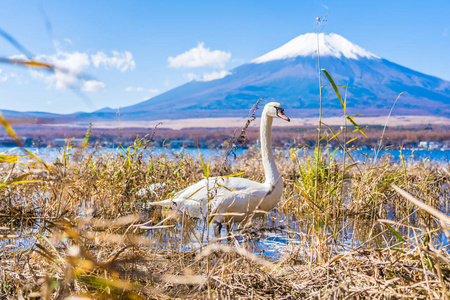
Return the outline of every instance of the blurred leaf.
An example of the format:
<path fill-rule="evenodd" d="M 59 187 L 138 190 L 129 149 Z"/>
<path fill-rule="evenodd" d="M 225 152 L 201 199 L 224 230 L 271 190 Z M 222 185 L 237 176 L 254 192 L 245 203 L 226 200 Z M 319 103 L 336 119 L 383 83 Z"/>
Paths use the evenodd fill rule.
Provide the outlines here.
<path fill-rule="evenodd" d="M 28 155 L 36 160 L 43 165 L 44 165 L 44 166 L 47 170 L 52 171 L 51 167 L 50 167 L 46 164 L 37 156 L 28 150 L 24 148 L 21 149 L 28 154 Z"/>
<path fill-rule="evenodd" d="M 360 131 L 365 128 L 367 128 L 367 126 L 364 126 L 357 128 L 348 133 L 348 135 L 349 135 L 358 131 Z"/>
<path fill-rule="evenodd" d="M 93 276 L 78 276 L 76 279 L 87 284 L 94 288 L 104 291 L 107 291 L 111 293 L 119 296 L 123 299 L 145 299 L 140 296 L 136 294 L 132 291 L 135 287 L 133 284 L 127 281 L 118 279 L 111 279 Z"/>
<path fill-rule="evenodd" d="M 337 147 L 331 152 L 330 157 L 333 157 L 334 153 L 340 148 L 338 147 Z"/>
<path fill-rule="evenodd" d="M 341 87 L 355 89 L 355 87 L 350 87 L 346 85 L 336 85 L 337 87 Z M 332 85 L 324 85 L 321 87 L 332 87 Z"/>
<path fill-rule="evenodd" d="M 53 70 L 55 69 L 54 66 L 51 65 L 46 63 L 40 62 L 33 60 L 27 60 L 25 61 L 21 60 L 17 60 L 4 58 L 0 58 L 0 63 L 7 63 L 20 65 L 28 67 L 37 68 L 41 68 L 49 70 Z"/>
<path fill-rule="evenodd" d="M 328 142 L 334 139 L 335 138 L 340 134 L 341 134 L 341 131 L 339 131 L 339 132 L 335 134 L 329 139 L 328 138 Z"/>
<path fill-rule="evenodd" d="M 0 183 L 0 188 L 5 187 L 10 185 L 19 184 L 29 183 L 42 182 L 42 180 L 22 180 L 24 179 L 32 173 L 28 173 L 23 175 L 22 175 L 18 177 L 13 180 L 8 182 L 4 182 Z"/>
<path fill-rule="evenodd" d="M 201 154 L 201 153 L 200 149 L 198 149 L 201 162 L 204 174 L 206 178 L 209 178 L 209 162 L 208 165 L 206 165 Z"/>
<path fill-rule="evenodd" d="M 397 248 L 391 247 L 390 249 L 394 251 L 398 252 L 402 254 L 405 254 L 408 253 L 402 250 Z"/>
<path fill-rule="evenodd" d="M 245 173 L 245 171 L 243 171 L 238 173 L 227 175 L 221 176 L 220 178 L 236 177 L 241 175 Z"/>
<path fill-rule="evenodd" d="M 217 186 L 222 187 L 230 191 L 236 191 L 236 189 L 231 188 L 221 184 L 217 183 L 216 182 Z"/>
<path fill-rule="evenodd" d="M 203 186 L 198 189 L 193 193 L 186 198 L 186 200 L 191 198 L 193 196 L 198 192 L 204 188 L 204 186 Z"/>
<path fill-rule="evenodd" d="M 29 51 L 22 45 L 13 37 L 9 34 L 0 28 L 0 36 L 1 36 L 7 40 L 10 43 L 18 50 L 26 56 L 28 57 L 32 57 L 33 56 L 30 51 Z"/>
<path fill-rule="evenodd" d="M 19 163 L 19 159 L 25 156 L 23 155 L 9 155 L 4 152 L 5 153 L 0 153 L 0 163 Z"/>
<path fill-rule="evenodd" d="M 357 163 L 355 162 L 349 165 L 344 168 L 344 171 L 346 171 L 354 166 L 357 166 Z"/>
<path fill-rule="evenodd" d="M 3 117 L 1 113 L 0 114 L 0 122 L 4 127 L 8 133 L 14 140 L 19 147 L 22 148 L 24 148 L 23 147 L 18 137 L 13 129 L 10 125 L 8 121 L 4 118 Z"/>
<path fill-rule="evenodd" d="M 344 110 L 345 115 L 346 113 L 346 106 L 342 99 L 342 98 L 338 89 L 338 88 L 334 82 L 332 78 L 326 69 L 321 69 L 321 71 L 325 74 L 332 86 L 342 106 Z"/>
<path fill-rule="evenodd" d="M 440 220 L 442 224 L 442 226 L 445 226 L 445 223 L 450 224 L 450 217 L 439 210 L 424 203 L 407 192 L 400 188 L 394 184 L 391 184 L 391 187 L 397 192 L 405 198 L 423 210 L 434 216 Z"/>
<path fill-rule="evenodd" d="M 386 226 L 387 229 L 392 232 L 397 239 L 401 242 L 404 242 L 405 240 L 403 238 L 393 227 L 386 223 L 382 222 L 383 225 Z"/>
<path fill-rule="evenodd" d="M 0 114 L 0 122 L 6 130 L 10 136 L 14 139 L 15 143 L 19 146 L 20 149 L 27 153 L 29 157 L 33 158 L 43 165 L 47 170 L 51 171 L 51 168 L 44 163 L 41 159 L 34 154 L 28 150 L 24 148 L 17 135 L 9 123 L 5 118 L 4 119 L 1 113 Z"/>
<path fill-rule="evenodd" d="M 351 139 L 344 144 L 348 144 L 357 139 L 357 137 L 355 137 Z"/>
<path fill-rule="evenodd" d="M 352 116 L 346 116 L 346 117 L 357 129 L 357 131 L 359 131 L 367 138 L 368 138 L 367 136 L 362 129 L 365 127 L 361 127 L 355 123 L 351 117 Z"/>

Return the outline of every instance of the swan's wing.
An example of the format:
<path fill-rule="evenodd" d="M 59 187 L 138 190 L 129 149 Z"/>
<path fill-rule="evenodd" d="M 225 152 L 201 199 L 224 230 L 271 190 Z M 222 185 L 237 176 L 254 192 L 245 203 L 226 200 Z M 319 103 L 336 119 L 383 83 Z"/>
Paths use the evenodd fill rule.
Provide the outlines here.
<path fill-rule="evenodd" d="M 186 188 L 175 194 L 171 201 L 172 201 L 172 208 L 179 211 L 187 213 L 190 216 L 196 218 L 202 218 L 206 217 L 207 205 L 207 199 L 212 195 L 212 191 L 214 182 L 210 180 L 208 181 L 204 179 Z"/>
<path fill-rule="evenodd" d="M 261 215 L 263 211 L 267 212 L 274 208 L 279 201 L 281 197 L 283 186 L 281 180 L 273 186 L 248 180 L 238 180 L 231 182 L 230 186 L 234 186 L 235 190 L 232 192 L 224 193 L 215 199 L 211 205 L 212 211 L 216 213 L 218 222 L 222 222 L 222 220 L 232 217 L 237 221 L 243 220 L 246 214 L 253 213 L 256 209 Z"/>
<path fill-rule="evenodd" d="M 242 219 L 237 216 L 253 211 L 257 207 L 260 202 L 266 195 L 268 190 L 266 185 L 243 178 L 235 178 L 231 177 L 227 178 L 215 177 L 208 180 L 203 180 L 195 184 L 188 187 L 176 194 L 172 200 L 174 209 L 188 213 L 192 217 L 201 218 L 206 216 L 207 204 L 207 198 L 211 199 L 210 208 L 210 212 L 225 216 L 223 215 L 231 216 L 236 215 L 236 219 Z M 223 217 L 219 217 L 215 219 L 220 222 Z"/>
<path fill-rule="evenodd" d="M 241 220 L 249 213 L 253 212 L 262 202 L 267 192 L 264 188 L 258 188 L 260 189 L 247 190 L 230 192 L 219 196 L 213 200 L 211 207 L 211 211 L 217 215 L 217 220 L 221 221 L 224 217 L 225 219 L 233 217 L 235 220 Z"/>
<path fill-rule="evenodd" d="M 219 195 L 230 192 L 235 191 L 241 191 L 259 189 L 264 188 L 264 185 L 260 183 L 243 178 L 230 177 L 226 178 L 220 177 L 214 177 L 207 180 L 205 179 L 198 182 L 182 190 L 175 194 L 174 200 L 178 199 L 189 199 L 193 200 L 202 201 L 206 200 L 207 196 L 211 196 L 212 194 Z"/>
<path fill-rule="evenodd" d="M 248 214 L 253 212 L 260 205 L 267 195 L 268 189 L 266 185 L 261 183 L 241 178 L 226 178 L 223 182 L 217 181 L 216 183 L 220 188 L 211 203 L 211 213 L 214 214 L 216 221 L 221 222 L 231 218 L 235 221 L 242 221 Z"/>
<path fill-rule="evenodd" d="M 206 197 L 207 193 L 206 186 L 207 188 L 207 182 L 206 180 L 202 180 L 190 186 L 189 186 L 182 190 L 178 192 L 174 195 L 173 200 L 176 201 L 179 199 L 181 200 L 185 200 L 189 199 L 198 201 Z"/>

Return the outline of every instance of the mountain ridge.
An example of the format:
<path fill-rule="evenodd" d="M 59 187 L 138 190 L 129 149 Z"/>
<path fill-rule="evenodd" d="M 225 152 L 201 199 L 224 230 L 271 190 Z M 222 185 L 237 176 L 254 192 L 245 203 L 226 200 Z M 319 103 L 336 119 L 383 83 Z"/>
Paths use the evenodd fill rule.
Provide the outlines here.
<path fill-rule="evenodd" d="M 228 117 L 242 117 L 247 115 L 249 109 L 262 96 L 269 101 L 273 99 L 283 104 L 292 117 L 308 117 L 318 115 L 319 105 L 319 92 L 317 58 L 317 34 L 306 33 L 293 39 L 280 47 L 231 70 L 229 75 L 212 81 L 191 81 L 159 95 L 134 105 L 127 106 L 120 109 L 122 120 L 147 120 Z M 427 75 L 382 58 L 352 43 L 340 35 L 332 34 L 319 34 L 319 45 L 321 60 L 321 67 L 329 72 L 336 84 L 347 85 L 353 88 L 340 90 L 343 96 L 347 93 L 347 106 L 350 114 L 362 113 L 366 116 L 374 116 L 387 115 L 398 95 L 404 93 L 395 106 L 394 115 L 431 115 L 450 116 L 450 82 L 431 75 Z M 331 88 L 323 88 L 323 113 L 332 116 L 338 116 L 343 114 L 340 102 Z M 76 113 L 64 116 L 68 120 L 79 120 L 88 118 L 105 120 L 117 118 L 116 110 L 109 108 L 103 108 L 92 113 Z M 322 85 L 330 84 L 323 75 Z"/>

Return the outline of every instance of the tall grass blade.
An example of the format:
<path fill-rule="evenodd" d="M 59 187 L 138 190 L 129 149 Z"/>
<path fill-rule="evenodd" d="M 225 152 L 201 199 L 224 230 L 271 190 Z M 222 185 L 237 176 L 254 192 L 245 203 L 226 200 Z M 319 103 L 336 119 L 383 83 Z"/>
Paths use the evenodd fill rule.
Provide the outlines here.
<path fill-rule="evenodd" d="M 244 171 L 237 173 L 228 175 L 220 176 L 220 178 L 224 178 L 235 177 L 240 176 L 246 173 L 244 172 L 246 171 Z"/>
<path fill-rule="evenodd" d="M 347 121 L 348 120 L 356 127 L 357 131 L 361 132 L 367 139 L 368 137 L 364 132 L 362 129 L 365 127 L 361 127 L 350 117 L 352 116 L 346 116 Z"/>
<path fill-rule="evenodd" d="M 32 158 L 36 160 L 44 166 L 47 170 L 51 171 L 51 168 L 41 160 L 41 159 L 31 152 L 29 150 L 25 149 L 19 138 L 7 120 L 3 117 L 1 113 L 0 114 L 0 123 L 1 123 L 8 133 L 13 139 L 20 149 L 26 153 Z"/>
<path fill-rule="evenodd" d="M 405 198 L 423 210 L 424 210 L 435 217 L 439 219 L 442 223 L 450 224 L 450 217 L 438 210 L 424 203 L 405 191 L 394 184 L 391 184 L 391 187 L 397 192 Z M 445 226 L 444 224 L 442 225 Z"/>
<path fill-rule="evenodd" d="M 326 76 L 334 90 L 344 110 L 345 115 L 346 113 L 346 105 L 343 100 L 340 94 L 339 90 L 331 76 L 326 69 L 321 69 L 321 70 Z"/>
<path fill-rule="evenodd" d="M 209 178 L 209 162 L 208 165 L 206 165 L 203 159 L 200 149 L 198 149 L 199 153 L 199 155 L 203 171 L 206 178 Z"/>
<path fill-rule="evenodd" d="M 381 222 L 388 230 L 392 232 L 397 239 L 401 242 L 404 242 L 405 241 L 403 237 L 391 226 L 387 223 Z"/>

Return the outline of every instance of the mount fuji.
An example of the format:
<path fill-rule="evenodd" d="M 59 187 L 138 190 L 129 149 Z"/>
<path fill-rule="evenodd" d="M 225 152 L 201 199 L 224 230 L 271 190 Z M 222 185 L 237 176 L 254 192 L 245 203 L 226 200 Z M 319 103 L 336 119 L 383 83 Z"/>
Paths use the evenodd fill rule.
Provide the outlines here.
<path fill-rule="evenodd" d="M 124 120 L 144 120 L 229 117 L 245 117 L 254 103 L 261 97 L 282 103 L 291 117 L 313 117 L 318 115 L 319 107 L 318 54 L 319 52 L 321 67 L 329 72 L 336 84 L 352 87 L 348 89 L 340 88 L 342 97 L 346 93 L 348 114 L 361 114 L 365 116 L 386 116 L 400 92 L 404 92 L 393 110 L 393 115 L 431 115 L 450 116 L 450 82 L 412 70 L 382 58 L 352 43 L 340 35 L 307 33 L 299 36 L 280 47 L 232 70 L 223 78 L 210 81 L 192 81 L 135 105 L 125 107 L 120 110 Z M 343 114 L 340 103 L 331 87 L 326 87 L 323 91 L 323 111 L 325 116 L 339 116 Z M 64 116 L 64 120 L 107 120 L 116 118 L 116 109 L 105 108 L 92 113 L 78 113 Z M 329 85 L 327 78 L 322 75 L 322 85 Z"/>
<path fill-rule="evenodd" d="M 318 114 L 319 102 L 318 61 L 318 48 L 319 48 L 321 68 L 326 69 L 331 75 L 336 84 L 346 85 L 354 88 L 349 89 L 341 88 L 342 97 L 347 92 L 347 107 L 351 113 L 362 113 L 366 116 L 387 115 L 399 93 L 405 92 L 395 106 L 394 115 L 450 115 L 450 82 L 409 69 L 379 57 L 336 34 L 320 34 L 308 33 L 299 36 L 278 48 L 230 71 L 230 75 L 209 82 L 192 81 L 141 103 L 123 108 L 121 111 L 130 118 L 137 119 L 179 118 L 196 118 L 236 116 L 244 116 L 260 96 L 278 101 L 295 117 L 314 116 Z M 342 115 L 342 108 L 332 88 L 324 88 L 323 109 L 329 115 Z M 104 109 L 94 113 L 99 116 L 115 112 Z M 323 76 L 321 85 L 329 85 L 328 80 Z"/>

